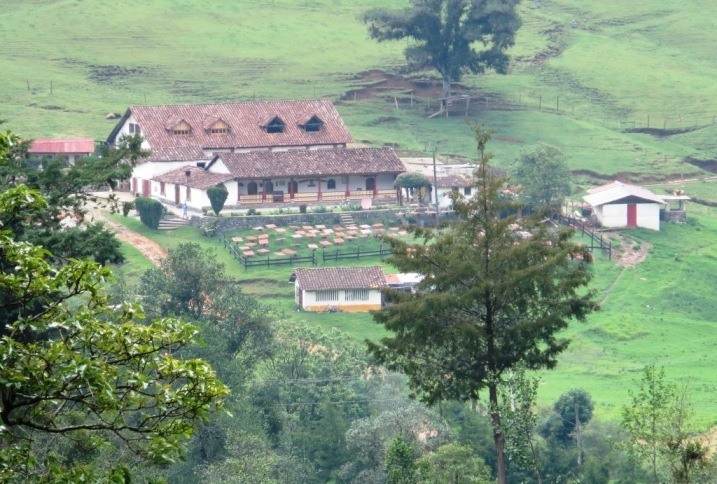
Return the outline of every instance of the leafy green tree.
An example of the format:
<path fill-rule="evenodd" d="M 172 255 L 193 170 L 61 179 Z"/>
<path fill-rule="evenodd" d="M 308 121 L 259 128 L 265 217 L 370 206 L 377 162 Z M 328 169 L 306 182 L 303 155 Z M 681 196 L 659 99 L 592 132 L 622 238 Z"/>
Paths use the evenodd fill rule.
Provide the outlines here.
<path fill-rule="evenodd" d="M 371 476 L 386 480 L 386 475 L 377 475 L 378 471 L 386 468 L 385 458 L 392 441 L 399 437 L 408 445 L 414 448 L 418 455 L 426 454 L 449 442 L 453 433 L 443 420 L 430 409 L 414 402 L 404 402 L 397 398 L 390 408 L 371 416 L 353 421 L 346 435 L 347 447 L 353 458 L 351 462 L 341 469 L 340 478 L 345 481 L 361 481 L 366 476 Z"/>
<path fill-rule="evenodd" d="M 406 443 L 401 437 L 396 437 L 390 446 L 386 454 L 386 480 L 387 484 L 412 484 L 416 482 L 416 457 L 414 454 L 414 448 Z"/>
<path fill-rule="evenodd" d="M 395 187 L 406 190 L 406 198 L 410 199 L 410 190 L 418 190 L 422 188 L 426 188 L 431 186 L 431 184 L 428 180 L 422 173 L 414 172 L 400 174 L 395 181 Z"/>
<path fill-rule="evenodd" d="M 440 447 L 436 450 L 422 457 L 417 464 L 420 476 L 417 482 L 436 484 L 440 483 L 461 484 L 480 484 L 492 482 L 491 471 L 482 459 L 474 454 L 470 447 L 456 444 L 448 444 Z"/>
<path fill-rule="evenodd" d="M 506 453 L 511 461 L 517 462 L 520 466 L 526 469 L 532 469 L 539 484 L 542 482 L 537 455 L 537 450 L 533 432 L 536 425 L 537 417 L 534 411 L 537 397 L 538 379 L 527 377 L 523 368 L 519 368 L 510 373 L 500 388 L 499 412 L 501 416 L 501 423 L 506 445 Z"/>
<path fill-rule="evenodd" d="M 504 181 L 489 171 L 486 147 L 490 134 L 477 129 L 478 149 L 481 157 L 474 186 L 477 196 L 470 200 L 453 196 L 454 211 L 461 221 L 449 230 L 414 229 L 415 236 L 423 238 L 418 244 L 388 237 L 394 255 L 389 259 L 401 272 L 416 272 L 425 275 L 416 294 L 396 295 L 396 303 L 374 313 L 374 319 L 394 335 L 376 342 L 368 342 L 369 352 L 390 369 L 403 372 L 409 376 L 409 383 L 422 401 L 432 404 L 445 400 L 478 400 L 481 390 L 487 388 L 492 420 L 499 482 L 505 483 L 504 439 L 498 407 L 498 388 L 507 371 L 523 365 L 527 369 L 552 368 L 557 362 L 557 356 L 568 346 L 568 341 L 557 338 L 556 334 L 567 327 L 570 319 L 582 320 L 597 307 L 593 292 L 584 290 L 591 277 L 588 265 L 590 258 L 587 248 L 571 243 L 571 231 L 549 231 L 537 220 L 510 216 L 498 218 L 511 204 L 499 196 Z M 532 235 L 522 239 L 516 232 L 516 226 Z"/>
<path fill-rule="evenodd" d="M 571 192 L 571 173 L 564 154 L 557 148 L 547 144 L 541 143 L 533 147 L 522 151 L 515 162 L 515 179 L 523 188 L 530 206 L 540 211 L 555 211 L 559 209 L 564 200 Z"/>
<path fill-rule="evenodd" d="M 223 208 L 225 203 L 228 196 L 228 192 L 226 188 L 222 186 L 223 187 L 211 187 L 207 189 L 207 195 L 210 201 L 212 208 L 217 216 Z"/>
<path fill-rule="evenodd" d="M 85 188 L 105 184 L 114 186 L 120 181 L 130 177 L 133 163 L 149 154 L 141 148 L 142 137 L 137 136 L 127 137 L 116 147 L 101 148 L 101 155 L 81 158 L 73 167 L 60 160 L 41 159 L 28 155 L 29 140 L 22 141 L 9 131 L 1 135 L 4 154 L 0 153 L 0 191 L 21 184 L 40 192 L 47 202 L 42 211 L 28 210 L 6 221 L 6 227 L 11 228 L 17 240 L 23 240 L 49 249 L 58 262 L 64 262 L 71 258 L 82 258 L 89 257 L 102 264 L 122 262 L 124 258 L 119 249 L 120 245 L 102 225 L 87 221 L 85 205 L 93 199 Z M 112 202 L 110 208 L 117 209 L 116 202 Z"/>
<path fill-rule="evenodd" d="M 708 451 L 697 439 L 690 435 L 688 425 L 693 412 L 687 398 L 687 392 L 676 385 L 666 381 L 664 368 L 657 369 L 654 364 L 645 367 L 637 392 L 629 391 L 631 402 L 622 410 L 622 426 L 628 436 L 627 449 L 638 461 L 648 464 L 654 483 L 663 482 L 667 479 L 677 482 L 701 482 L 699 474 L 708 474 L 713 471 L 708 460 Z"/>
<path fill-rule="evenodd" d="M 89 476 L 93 470 L 59 464 L 39 442 L 49 435 L 75 442 L 84 441 L 95 447 L 118 441 L 139 455 L 158 461 L 171 461 L 181 454 L 184 440 L 192 434 L 198 422 L 222 407 L 228 389 L 216 377 L 208 364 L 198 359 L 181 359 L 175 355 L 195 340 L 198 328 L 167 317 L 145 324 L 141 307 L 134 305 L 111 307 L 102 289 L 112 272 L 89 260 L 71 260 L 64 264 L 54 265 L 51 253 L 40 247 L 16 240 L 12 228 L 4 224 L 0 228 L 0 311 L 3 315 L 0 330 L 0 444 L 3 448 L 0 464 L 0 476 L 3 481 L 24 481 L 38 479 L 49 472 L 55 480 L 80 480 L 80 475 Z M 0 221 L 12 220 L 13 214 L 42 209 L 47 205 L 38 193 L 21 185 L 0 193 Z"/>
<path fill-rule="evenodd" d="M 519 0 L 410 0 L 410 8 L 396 11 L 375 9 L 364 14 L 363 21 L 367 24 L 370 36 L 380 42 L 407 39 L 413 40 L 403 51 L 411 69 L 435 68 L 443 79 L 443 98 L 451 95 L 451 82 L 460 80 L 464 72 L 483 73 L 490 68 L 501 74 L 507 74 L 510 59 L 505 50 L 514 45 L 516 32 L 522 24 L 516 10 Z M 483 50 L 475 50 L 478 45 Z"/>

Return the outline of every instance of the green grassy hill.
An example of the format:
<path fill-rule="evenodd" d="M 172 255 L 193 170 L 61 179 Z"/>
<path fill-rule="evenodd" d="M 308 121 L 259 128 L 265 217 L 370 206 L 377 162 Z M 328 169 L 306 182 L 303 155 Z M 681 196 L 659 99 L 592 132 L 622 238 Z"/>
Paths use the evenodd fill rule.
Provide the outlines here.
<path fill-rule="evenodd" d="M 440 155 L 475 156 L 470 123 L 481 123 L 497 131 L 491 146 L 496 164 L 506 166 L 525 147 L 543 140 L 564 150 L 579 183 L 587 184 L 621 175 L 634 179 L 697 178 L 704 182 L 692 185 L 700 198 L 717 202 L 714 185 L 703 181 L 711 174 L 703 169 L 716 157 L 717 65 L 713 60 L 717 34 L 712 24 L 717 15 L 717 4 L 696 0 L 675 3 L 647 1 L 607 2 L 600 0 L 525 0 L 520 8 L 524 25 L 518 35 L 510 75 L 467 76 L 458 87 L 474 95 L 468 115 L 426 120 L 440 91 L 431 72 L 402 77 L 404 43 L 375 44 L 357 18 L 368 7 L 406 5 L 399 0 L 294 0 L 214 2 L 206 1 L 0 0 L 0 116 L 12 130 L 26 137 L 89 136 L 104 140 L 116 122 L 104 117 L 134 104 L 184 103 L 326 97 L 334 100 L 357 142 L 373 145 L 390 144 L 406 152 L 421 153 L 437 141 Z M 659 233 L 638 232 L 631 235 L 654 244 L 647 261 L 619 276 L 621 269 L 608 261 L 597 265 L 596 286 L 603 292 L 612 287 L 601 312 L 569 330 L 574 343 L 557 370 L 544 374 L 540 397 L 546 403 L 570 387 L 587 387 L 605 412 L 614 415 L 643 365 L 653 362 L 667 366 L 668 375 L 690 382 L 702 424 L 716 424 L 717 377 L 714 373 L 717 313 L 714 303 L 717 211 L 692 205 L 693 222 L 685 226 L 669 226 Z"/>

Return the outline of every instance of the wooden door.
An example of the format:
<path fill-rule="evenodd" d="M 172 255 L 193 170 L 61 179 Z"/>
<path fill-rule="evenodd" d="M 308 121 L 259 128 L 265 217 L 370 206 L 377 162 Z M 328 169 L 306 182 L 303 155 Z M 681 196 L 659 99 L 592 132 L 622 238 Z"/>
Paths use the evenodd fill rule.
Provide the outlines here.
<path fill-rule="evenodd" d="M 180 203 L 180 186 L 179 184 L 175 184 L 175 203 L 178 204 Z"/>
<path fill-rule="evenodd" d="M 637 227 L 637 206 L 634 204 L 628 204 L 627 207 L 627 226 L 630 227 Z"/>
<path fill-rule="evenodd" d="M 150 192 L 150 181 L 148 180 L 142 180 L 142 195 L 146 197 L 149 197 L 151 193 Z"/>

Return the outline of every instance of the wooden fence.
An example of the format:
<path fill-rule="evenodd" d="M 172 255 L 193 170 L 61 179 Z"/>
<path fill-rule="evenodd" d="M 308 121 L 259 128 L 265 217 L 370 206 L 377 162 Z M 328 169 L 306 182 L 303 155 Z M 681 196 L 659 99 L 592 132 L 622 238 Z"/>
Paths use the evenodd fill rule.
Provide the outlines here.
<path fill-rule="evenodd" d="M 317 266 L 317 259 L 313 250 L 310 256 L 300 256 L 290 255 L 286 257 L 274 258 L 270 256 L 263 257 L 246 257 L 238 252 L 233 242 L 227 240 L 225 236 L 221 231 L 217 231 L 217 234 L 224 247 L 227 248 L 234 258 L 246 269 L 259 266 L 268 267 L 279 265 L 296 265 L 310 262 L 313 266 Z"/>
<path fill-rule="evenodd" d="M 552 218 L 555 221 L 559 222 L 560 224 L 574 228 L 576 232 L 580 232 L 582 236 L 586 236 L 590 237 L 590 244 L 587 246 L 592 253 L 596 249 L 602 251 L 610 260 L 612 256 L 612 242 L 596 232 L 594 228 L 588 225 L 576 218 L 567 216 L 560 214 L 554 214 Z"/>
<path fill-rule="evenodd" d="M 384 257 L 390 255 L 391 253 L 390 249 L 381 246 L 378 250 L 362 250 L 358 246 L 355 251 L 345 252 L 339 252 L 338 248 L 333 251 L 322 250 L 322 258 L 324 262 L 329 261 L 337 261 L 343 259 L 359 259 L 363 257 L 379 256 Z"/>

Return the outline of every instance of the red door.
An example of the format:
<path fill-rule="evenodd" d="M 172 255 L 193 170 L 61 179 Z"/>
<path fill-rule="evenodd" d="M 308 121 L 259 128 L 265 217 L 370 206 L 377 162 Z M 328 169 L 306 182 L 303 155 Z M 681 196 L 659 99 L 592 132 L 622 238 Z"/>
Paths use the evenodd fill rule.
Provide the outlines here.
<path fill-rule="evenodd" d="M 150 181 L 148 180 L 142 180 L 142 195 L 146 197 L 150 197 Z"/>
<path fill-rule="evenodd" d="M 627 206 L 627 226 L 630 227 L 637 227 L 637 206 L 634 204 L 630 204 L 628 205 Z"/>
<path fill-rule="evenodd" d="M 180 186 L 179 184 L 175 184 L 175 203 L 178 204 L 180 203 Z"/>

